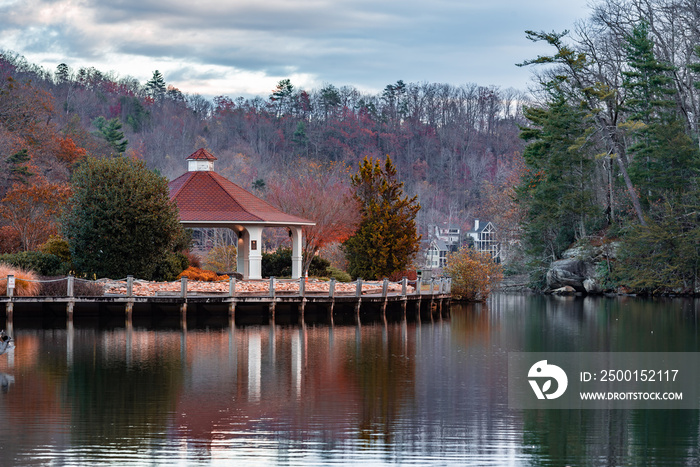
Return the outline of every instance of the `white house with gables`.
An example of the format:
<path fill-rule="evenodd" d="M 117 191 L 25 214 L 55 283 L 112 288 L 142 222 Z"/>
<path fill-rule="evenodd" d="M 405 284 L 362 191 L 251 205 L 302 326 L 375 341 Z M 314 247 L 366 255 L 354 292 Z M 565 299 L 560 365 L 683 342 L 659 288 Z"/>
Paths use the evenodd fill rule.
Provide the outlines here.
<path fill-rule="evenodd" d="M 480 221 L 479 219 L 475 219 L 473 229 L 466 233 L 472 239 L 474 247 L 477 251 L 488 252 L 494 261 L 500 262 L 500 244 L 497 240 L 496 229 L 492 223 L 488 221 Z"/>
<path fill-rule="evenodd" d="M 447 255 L 449 251 L 448 245 L 443 240 L 436 238 L 431 238 L 426 253 L 426 257 L 425 268 L 430 269 L 436 269 L 445 267 L 447 260 Z"/>

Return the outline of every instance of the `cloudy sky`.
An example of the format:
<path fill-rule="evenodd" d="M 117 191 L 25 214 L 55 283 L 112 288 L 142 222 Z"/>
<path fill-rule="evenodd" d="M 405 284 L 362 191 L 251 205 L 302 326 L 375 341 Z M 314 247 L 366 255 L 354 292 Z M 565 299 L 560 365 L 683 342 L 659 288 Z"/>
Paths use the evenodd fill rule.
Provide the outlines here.
<path fill-rule="evenodd" d="M 576 21 L 588 16 L 587 0 L 44 0 L 0 0 L 0 50 L 15 52 L 52 71 L 62 61 L 74 69 L 92 66 L 104 72 L 113 71 L 120 77 L 132 76 L 145 83 L 158 68 L 168 83 L 187 93 L 236 96 L 268 95 L 279 79 L 290 78 L 295 86 L 312 90 L 329 83 L 337 86 L 352 85 L 364 91 L 378 91 L 400 79 L 406 82 L 474 83 L 526 90 L 530 79 L 530 70 L 518 68 L 513 64 L 549 51 L 526 40 L 524 30 L 560 31 L 573 28 Z"/>

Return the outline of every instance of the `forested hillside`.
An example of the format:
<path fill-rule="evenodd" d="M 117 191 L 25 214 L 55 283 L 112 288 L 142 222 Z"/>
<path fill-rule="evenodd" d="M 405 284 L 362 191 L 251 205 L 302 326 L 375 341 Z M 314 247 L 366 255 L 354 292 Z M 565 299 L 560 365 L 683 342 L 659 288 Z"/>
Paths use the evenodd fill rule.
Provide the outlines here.
<path fill-rule="evenodd" d="M 202 146 L 217 156 L 217 171 L 278 205 L 293 206 L 296 198 L 308 196 L 307 208 L 323 209 L 324 191 L 336 194 L 348 190 L 350 177 L 364 158 L 390 156 L 407 196 L 416 196 L 422 208 L 415 219 L 420 233 L 430 224 L 444 222 L 470 227 L 475 216 L 495 221 L 503 247 L 524 253 L 535 283 L 544 288 L 545 275 L 552 262 L 561 259 L 566 249 L 576 244 L 598 251 L 595 278 L 606 291 L 622 285 L 648 292 L 697 290 L 700 265 L 700 129 L 700 8 L 695 0 L 600 0 L 572 32 L 527 32 L 524 38 L 549 47 L 549 54 L 523 58 L 522 66 L 532 66 L 536 82 L 528 94 L 485 86 L 394 82 L 377 94 L 363 93 L 352 87 L 327 84 L 318 89 L 301 89 L 284 79 L 269 94 L 252 98 L 221 96 L 210 99 L 173 88 L 157 70 L 146 83 L 89 68 L 75 70 L 63 63 L 54 70 L 44 70 L 7 51 L 0 55 L 0 160 L 5 168 L 0 176 L 1 251 L 36 248 L 55 228 L 53 220 L 64 199 L 73 164 L 87 153 L 99 157 L 122 154 L 138 158 L 170 179 L 185 171 L 184 158 Z M 343 241 L 350 232 L 325 225 L 325 241 Z M 335 195 L 332 206 L 341 206 L 344 198 Z"/>
<path fill-rule="evenodd" d="M 185 171 L 184 157 L 203 146 L 218 157 L 217 170 L 237 183 L 264 196 L 270 181 L 284 178 L 296 160 L 343 162 L 355 171 L 363 157 L 391 155 L 407 193 L 417 194 L 422 207 L 418 225 L 446 221 L 468 226 L 481 204 L 484 182 L 504 183 L 521 156 L 523 143 L 518 137 L 524 96 L 519 92 L 469 84 L 461 86 L 433 83 L 392 83 L 379 94 L 365 94 L 352 87 L 328 84 L 320 89 L 300 89 L 284 79 L 268 95 L 249 98 L 221 95 L 210 100 L 167 85 L 167 78 L 156 71 L 147 83 L 90 68 L 74 70 L 64 63 L 55 70 L 44 70 L 7 51 L 0 58 L 0 154 L 5 165 L 12 155 L 25 148 L 40 173 L 53 183 L 66 182 L 71 163 L 84 151 L 97 157 L 121 153 L 139 158 L 171 179 Z M 10 187 L 9 171 L 3 171 L 2 194 Z"/>

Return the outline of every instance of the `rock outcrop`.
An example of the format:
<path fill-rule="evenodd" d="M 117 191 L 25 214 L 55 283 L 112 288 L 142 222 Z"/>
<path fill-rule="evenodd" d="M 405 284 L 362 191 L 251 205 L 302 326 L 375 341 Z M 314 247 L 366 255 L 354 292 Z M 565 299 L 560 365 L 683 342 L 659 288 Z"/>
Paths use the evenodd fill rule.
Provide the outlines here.
<path fill-rule="evenodd" d="M 602 285 L 605 281 L 601 275 L 607 268 L 607 262 L 615 259 L 618 244 L 613 243 L 603 243 L 597 246 L 592 245 L 576 246 L 565 251 L 562 255 L 562 259 L 552 262 L 546 276 L 547 290 L 554 293 L 568 287 L 579 293 L 594 294 L 599 294 L 607 292 Z"/>
<path fill-rule="evenodd" d="M 566 258 L 552 262 L 546 276 L 547 287 L 552 290 L 560 289 L 567 286 L 572 288 L 578 292 L 586 292 L 583 282 L 588 278 L 588 266 L 585 261 L 573 258 Z"/>

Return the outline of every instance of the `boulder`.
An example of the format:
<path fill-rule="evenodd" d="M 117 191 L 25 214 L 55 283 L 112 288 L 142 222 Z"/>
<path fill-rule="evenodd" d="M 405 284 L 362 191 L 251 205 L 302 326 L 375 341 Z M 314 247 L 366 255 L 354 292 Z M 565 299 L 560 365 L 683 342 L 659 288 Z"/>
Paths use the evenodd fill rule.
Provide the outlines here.
<path fill-rule="evenodd" d="M 573 287 L 569 286 L 566 286 L 559 288 L 552 291 L 553 294 L 560 295 L 573 295 L 577 293 L 577 292 Z"/>
<path fill-rule="evenodd" d="M 561 260 L 555 261 L 551 264 L 546 276 L 547 286 L 553 290 L 568 286 L 579 292 L 586 292 L 583 282 L 588 276 L 588 265 L 583 261 L 573 258 L 567 258 Z"/>
<path fill-rule="evenodd" d="M 588 294 L 599 294 L 603 292 L 603 291 L 598 282 L 595 278 L 588 278 L 583 281 L 583 286 L 585 290 Z"/>

